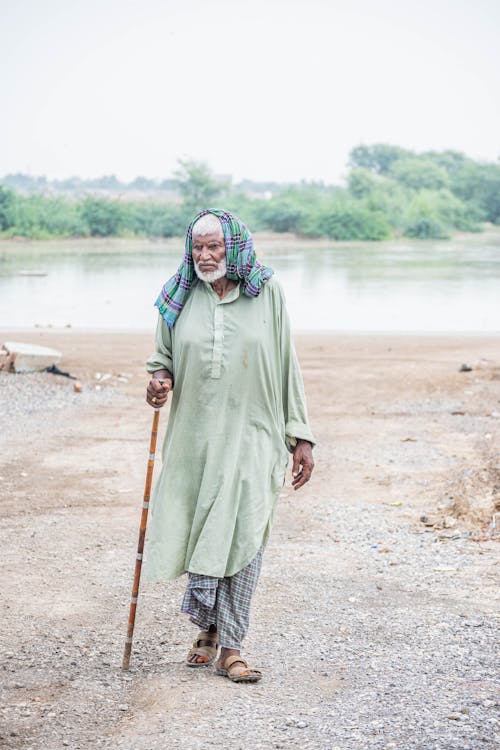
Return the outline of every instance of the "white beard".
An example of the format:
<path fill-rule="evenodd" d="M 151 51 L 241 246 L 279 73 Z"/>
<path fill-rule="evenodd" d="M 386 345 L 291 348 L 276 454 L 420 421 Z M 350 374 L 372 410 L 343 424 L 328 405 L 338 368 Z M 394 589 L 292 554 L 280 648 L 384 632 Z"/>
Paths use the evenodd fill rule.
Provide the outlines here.
<path fill-rule="evenodd" d="M 205 282 L 210 283 L 218 280 L 226 275 L 227 267 L 226 260 L 224 257 L 221 262 L 217 266 L 215 270 L 208 272 L 202 272 L 200 269 L 198 264 L 194 262 L 195 271 L 199 279 Z"/>

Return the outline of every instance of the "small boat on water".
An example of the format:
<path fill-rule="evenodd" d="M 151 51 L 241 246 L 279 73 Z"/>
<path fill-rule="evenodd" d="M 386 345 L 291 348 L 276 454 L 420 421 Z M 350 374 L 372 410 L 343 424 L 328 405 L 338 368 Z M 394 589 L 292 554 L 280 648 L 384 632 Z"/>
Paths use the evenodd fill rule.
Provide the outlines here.
<path fill-rule="evenodd" d="M 59 362 L 62 356 L 61 352 L 51 348 L 27 343 L 10 341 L 4 342 L 0 350 L 0 369 L 21 373 L 42 371 Z"/>

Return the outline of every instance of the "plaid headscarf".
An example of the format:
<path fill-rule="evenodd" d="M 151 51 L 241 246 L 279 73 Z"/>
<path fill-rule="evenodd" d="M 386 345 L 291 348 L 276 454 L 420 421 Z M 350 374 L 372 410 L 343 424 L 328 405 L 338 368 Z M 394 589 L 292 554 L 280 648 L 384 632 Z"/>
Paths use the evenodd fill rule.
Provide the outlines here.
<path fill-rule="evenodd" d="M 184 258 L 176 273 L 164 285 L 155 303 L 169 328 L 173 327 L 182 309 L 189 294 L 195 275 L 194 263 L 192 256 L 192 230 L 197 220 L 202 216 L 210 213 L 218 217 L 222 226 L 226 250 L 227 278 L 241 282 L 244 294 L 250 297 L 255 297 L 259 295 L 263 285 L 274 273 L 273 269 L 262 265 L 257 261 L 251 234 L 247 227 L 236 217 L 226 211 L 215 209 L 207 209 L 200 212 L 192 221 L 188 229 L 186 237 Z"/>

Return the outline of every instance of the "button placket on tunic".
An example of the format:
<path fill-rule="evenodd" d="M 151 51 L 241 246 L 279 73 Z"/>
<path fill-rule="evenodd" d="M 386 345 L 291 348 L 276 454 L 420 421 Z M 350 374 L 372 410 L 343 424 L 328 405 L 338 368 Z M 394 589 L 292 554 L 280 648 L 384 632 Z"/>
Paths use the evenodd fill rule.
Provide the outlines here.
<path fill-rule="evenodd" d="M 211 372 L 211 379 L 220 378 L 221 374 L 221 369 L 223 349 L 224 331 L 224 309 L 222 305 L 216 305 L 214 308 L 214 331 L 212 357 Z"/>
<path fill-rule="evenodd" d="M 219 379 L 221 376 L 221 372 L 223 356 L 224 336 L 224 305 L 232 302 L 239 297 L 239 285 L 230 291 L 222 300 L 213 289 L 210 284 L 205 284 L 208 293 L 215 301 L 213 317 L 213 345 L 212 349 L 211 374 L 211 379 Z"/>

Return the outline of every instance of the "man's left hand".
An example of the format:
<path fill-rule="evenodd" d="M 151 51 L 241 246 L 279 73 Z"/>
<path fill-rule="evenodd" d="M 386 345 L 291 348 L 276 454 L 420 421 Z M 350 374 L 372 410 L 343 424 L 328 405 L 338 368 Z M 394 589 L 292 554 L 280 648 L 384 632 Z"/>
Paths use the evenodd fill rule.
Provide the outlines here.
<path fill-rule="evenodd" d="M 298 490 L 310 479 L 314 466 L 311 443 L 307 441 L 298 439 L 293 452 L 293 462 L 292 473 L 293 477 L 292 484 L 294 490 Z"/>

